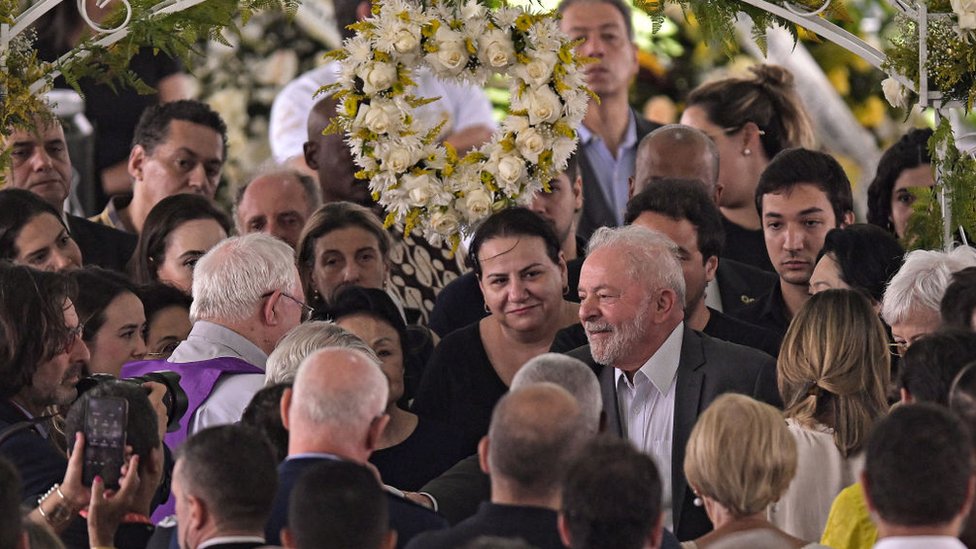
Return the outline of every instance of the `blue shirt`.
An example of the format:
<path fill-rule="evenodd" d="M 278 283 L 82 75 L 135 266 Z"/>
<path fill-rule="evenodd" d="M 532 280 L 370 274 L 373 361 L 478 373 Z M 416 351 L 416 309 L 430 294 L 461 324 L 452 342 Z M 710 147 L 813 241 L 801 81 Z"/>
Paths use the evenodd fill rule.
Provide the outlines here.
<path fill-rule="evenodd" d="M 628 179 L 634 174 L 637 143 L 636 118 L 630 113 L 628 125 L 624 138 L 616 151 L 610 151 L 602 138 L 582 125 L 578 128 L 580 148 L 592 167 L 600 188 L 615 217 L 617 225 L 622 225 L 624 211 L 628 200 L 629 188 Z"/>

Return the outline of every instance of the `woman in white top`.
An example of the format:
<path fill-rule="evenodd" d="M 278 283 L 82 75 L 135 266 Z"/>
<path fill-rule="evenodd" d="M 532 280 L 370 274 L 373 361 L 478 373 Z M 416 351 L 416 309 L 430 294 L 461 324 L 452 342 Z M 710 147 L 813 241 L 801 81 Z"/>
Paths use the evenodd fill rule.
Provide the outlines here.
<path fill-rule="evenodd" d="M 765 509 L 782 495 L 796 472 L 797 458 L 796 444 L 777 409 L 740 394 L 726 394 L 716 399 L 699 418 L 690 436 L 683 466 L 689 483 L 697 497 L 695 504 L 703 504 L 715 529 L 702 537 L 682 544 L 683 549 L 748 548 L 770 547 L 780 549 L 795 549 L 822 546 L 809 544 L 778 529 L 766 519 Z"/>
<path fill-rule="evenodd" d="M 771 522 L 793 536 L 809 540 L 820 540 L 832 502 L 842 489 L 856 482 L 861 464 L 858 454 L 874 422 L 887 412 L 886 389 L 890 375 L 890 355 L 886 333 L 880 320 L 867 298 L 853 290 L 829 290 L 812 296 L 792 321 L 783 342 L 777 364 L 779 389 L 783 399 L 788 426 L 796 441 L 798 454 L 797 473 L 780 502 L 768 512 Z"/>

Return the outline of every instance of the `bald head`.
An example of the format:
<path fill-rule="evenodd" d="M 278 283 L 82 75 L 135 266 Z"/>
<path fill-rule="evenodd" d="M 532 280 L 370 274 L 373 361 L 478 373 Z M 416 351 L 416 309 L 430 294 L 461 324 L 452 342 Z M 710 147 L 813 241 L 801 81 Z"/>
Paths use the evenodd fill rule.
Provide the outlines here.
<path fill-rule="evenodd" d="M 591 369 L 581 360 L 560 353 L 545 353 L 528 360 L 512 379 L 511 389 L 515 390 L 537 383 L 548 382 L 560 386 L 571 394 L 579 407 L 590 434 L 598 433 L 602 411 L 602 398 L 598 379 Z"/>
<path fill-rule="evenodd" d="M 636 195 L 648 187 L 653 181 L 664 178 L 696 179 L 705 183 L 710 195 L 717 196 L 716 191 L 719 168 L 719 154 L 714 142 L 700 130 L 687 126 L 674 124 L 661 127 L 644 137 L 638 147 L 632 196 Z"/>
<path fill-rule="evenodd" d="M 355 174 L 358 169 L 341 133 L 322 134 L 336 115 L 338 104 L 332 96 L 326 96 L 314 105 L 307 122 L 308 140 L 303 146 L 306 165 L 317 172 L 323 202 L 328 203 L 340 201 L 348 201 L 364 205 L 371 204 L 367 183 L 355 180 Z"/>
<path fill-rule="evenodd" d="M 514 389 L 502 398 L 496 406 L 492 416 L 488 437 L 487 461 L 493 481 L 493 499 L 499 483 L 515 499 L 532 499 L 549 496 L 558 492 L 558 484 L 571 459 L 590 436 L 576 401 L 568 391 L 552 383 L 542 382 Z"/>
<path fill-rule="evenodd" d="M 388 383 L 378 364 L 361 351 L 345 348 L 326 348 L 312 353 L 299 366 L 287 407 L 283 414 L 288 416 L 288 428 L 290 432 L 289 454 L 312 451 L 335 453 L 347 458 L 364 461 L 372 450 L 368 437 L 376 419 L 384 414 L 388 393 Z"/>

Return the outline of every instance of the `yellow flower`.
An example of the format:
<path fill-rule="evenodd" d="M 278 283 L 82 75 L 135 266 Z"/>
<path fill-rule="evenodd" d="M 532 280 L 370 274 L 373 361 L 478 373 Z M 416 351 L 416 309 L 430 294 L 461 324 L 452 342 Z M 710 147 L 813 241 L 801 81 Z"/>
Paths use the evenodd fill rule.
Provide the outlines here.
<path fill-rule="evenodd" d="M 884 120 L 887 113 L 884 102 L 876 96 L 871 96 L 861 104 L 857 106 L 853 109 L 853 113 L 859 122 L 865 127 L 872 128 L 879 126 Z"/>
<path fill-rule="evenodd" d="M 827 76 L 831 84 L 841 96 L 846 96 L 850 94 L 849 70 L 846 66 L 838 66 L 828 71 Z"/>

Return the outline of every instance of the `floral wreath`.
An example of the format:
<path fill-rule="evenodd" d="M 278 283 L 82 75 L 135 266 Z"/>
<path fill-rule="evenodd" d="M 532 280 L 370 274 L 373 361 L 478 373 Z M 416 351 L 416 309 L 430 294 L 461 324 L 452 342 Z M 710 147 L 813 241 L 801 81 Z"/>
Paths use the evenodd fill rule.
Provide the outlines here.
<path fill-rule="evenodd" d="M 514 204 L 527 204 L 538 190 L 549 190 L 549 180 L 564 168 L 576 147 L 576 128 L 582 121 L 590 95 L 578 67 L 584 62 L 573 54 L 575 43 L 561 32 L 554 14 L 533 14 L 511 6 L 491 10 L 475 0 L 460 4 L 439 0 L 423 8 L 406 0 L 381 0 L 373 4 L 372 17 L 352 25 L 357 34 L 329 56 L 341 61 L 339 82 L 323 89 L 336 91 L 337 115 L 327 131 L 345 131 L 355 162 L 362 168 L 355 176 L 368 180 L 373 198 L 387 210 L 386 224 L 403 223 L 405 235 L 416 229 L 434 243 L 447 238 L 456 249 L 462 232 L 468 233 L 477 222 L 494 212 Z M 414 118 L 413 109 L 437 99 L 413 96 L 412 67 L 426 65 L 436 77 L 482 86 L 492 74 L 510 75 L 511 113 L 488 143 L 462 157 L 449 145 L 437 142 L 444 123 L 425 128 Z"/>

